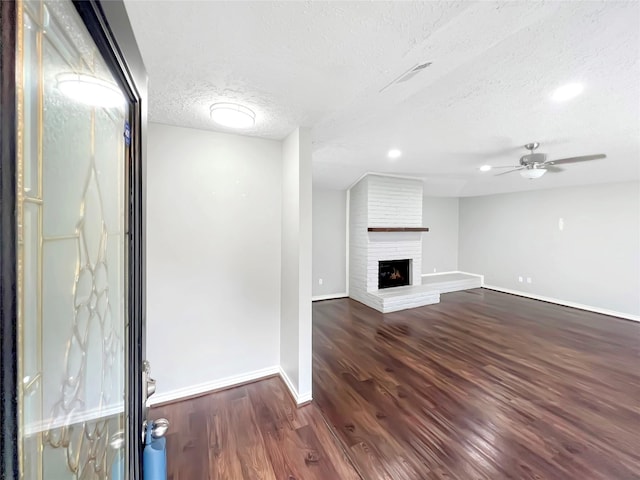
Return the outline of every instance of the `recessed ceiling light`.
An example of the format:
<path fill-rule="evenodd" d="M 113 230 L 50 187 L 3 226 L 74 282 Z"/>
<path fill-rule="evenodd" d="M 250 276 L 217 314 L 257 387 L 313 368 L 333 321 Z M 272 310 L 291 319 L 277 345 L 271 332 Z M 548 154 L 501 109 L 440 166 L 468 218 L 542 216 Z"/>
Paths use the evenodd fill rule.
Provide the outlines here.
<path fill-rule="evenodd" d="M 70 73 L 61 73 L 56 76 L 56 83 L 58 90 L 68 97 L 87 105 L 109 108 L 122 107 L 125 103 L 125 97 L 117 84 L 89 74 Z"/>
<path fill-rule="evenodd" d="M 493 168 L 489 165 L 484 165 L 479 168 L 481 172 L 487 172 L 491 170 Z"/>
<path fill-rule="evenodd" d="M 210 110 L 210 114 L 213 121 L 223 126 L 234 128 L 249 128 L 255 126 L 255 112 L 248 108 L 238 104 L 229 102 L 211 104 Z"/>
<path fill-rule="evenodd" d="M 571 83 L 560 87 L 555 90 L 551 98 L 555 101 L 561 102 L 569 100 L 579 95 L 583 92 L 584 88 L 583 84 L 577 83 Z"/>
<path fill-rule="evenodd" d="M 390 159 L 395 159 L 399 158 L 402 154 L 401 150 L 397 149 L 392 149 L 388 151 L 388 154 L 387 154 Z"/>

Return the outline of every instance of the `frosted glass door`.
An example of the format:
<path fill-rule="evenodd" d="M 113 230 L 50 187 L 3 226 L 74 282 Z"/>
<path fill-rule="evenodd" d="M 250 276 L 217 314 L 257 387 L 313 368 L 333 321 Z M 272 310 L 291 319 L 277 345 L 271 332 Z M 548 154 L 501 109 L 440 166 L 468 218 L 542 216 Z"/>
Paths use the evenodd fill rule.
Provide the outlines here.
<path fill-rule="evenodd" d="M 18 193 L 19 378 L 23 379 L 20 394 L 20 466 L 24 479 L 124 479 L 126 428 L 126 387 L 125 334 L 127 330 L 127 274 L 125 208 L 127 146 L 124 135 L 129 113 L 128 102 L 70 1 L 27 1 L 18 3 Z"/>

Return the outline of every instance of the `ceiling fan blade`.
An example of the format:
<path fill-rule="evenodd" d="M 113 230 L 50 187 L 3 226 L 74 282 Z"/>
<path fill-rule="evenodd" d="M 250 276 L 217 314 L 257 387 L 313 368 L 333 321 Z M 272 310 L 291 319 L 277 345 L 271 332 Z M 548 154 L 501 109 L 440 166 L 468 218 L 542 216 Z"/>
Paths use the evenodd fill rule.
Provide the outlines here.
<path fill-rule="evenodd" d="M 493 166 L 490 168 L 494 169 L 505 168 L 509 168 L 514 169 L 519 168 L 522 166 L 520 165 L 512 165 L 508 166 Z"/>
<path fill-rule="evenodd" d="M 507 172 L 500 173 L 493 176 L 499 176 L 511 173 L 517 171 L 521 170 L 525 167 L 520 167 L 518 168 L 514 168 L 516 169 L 505 171 Z"/>
<path fill-rule="evenodd" d="M 554 173 L 558 173 L 564 171 L 565 169 L 553 165 L 547 164 L 545 164 L 544 169 L 548 171 Z"/>
<path fill-rule="evenodd" d="M 594 154 L 596 155 L 591 155 L 572 157 L 565 158 L 561 159 L 551 160 L 545 162 L 545 165 L 551 165 L 564 164 L 575 163 L 585 161 L 601 159 L 606 158 L 606 154 Z"/>

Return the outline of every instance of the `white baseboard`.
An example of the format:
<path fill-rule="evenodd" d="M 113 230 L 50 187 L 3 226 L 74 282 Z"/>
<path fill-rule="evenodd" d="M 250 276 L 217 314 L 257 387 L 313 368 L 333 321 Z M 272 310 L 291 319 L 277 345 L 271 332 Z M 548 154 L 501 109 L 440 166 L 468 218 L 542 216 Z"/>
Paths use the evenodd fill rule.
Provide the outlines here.
<path fill-rule="evenodd" d="M 306 394 L 298 396 L 297 405 L 302 405 L 313 401 L 312 392 L 307 392 Z"/>
<path fill-rule="evenodd" d="M 601 308 L 573 302 L 558 299 L 530 293 L 489 285 L 483 284 L 483 288 L 534 299 L 587 311 L 621 318 L 634 321 L 640 322 L 640 315 L 635 315 Z"/>
<path fill-rule="evenodd" d="M 348 295 L 345 291 L 345 293 L 332 294 L 328 294 L 315 296 L 312 297 L 312 301 L 317 301 L 333 299 L 345 298 L 349 296 Z"/>
<path fill-rule="evenodd" d="M 148 401 L 149 406 L 170 402 L 222 389 L 230 388 L 250 382 L 256 381 L 276 375 L 280 376 L 289 390 L 296 404 L 299 405 L 310 402 L 312 398 L 311 392 L 300 395 L 285 372 L 281 367 L 278 365 L 254 371 L 239 375 L 227 377 L 219 380 L 201 383 L 191 386 L 155 394 Z"/>
<path fill-rule="evenodd" d="M 293 398 L 297 405 L 301 405 L 312 401 L 312 393 L 308 392 L 301 395 L 298 392 L 293 383 L 281 366 L 279 369 L 279 373 L 284 382 L 289 390 Z"/>
<path fill-rule="evenodd" d="M 279 365 L 274 366 L 254 371 L 209 382 L 202 383 L 191 386 L 155 394 L 149 398 L 148 402 L 150 406 L 161 403 L 169 402 L 188 397 L 226 388 L 245 383 L 258 380 L 267 377 L 280 374 L 281 371 Z"/>
<path fill-rule="evenodd" d="M 485 286 L 484 285 L 484 275 L 467 272 L 463 271 L 455 270 L 456 271 L 451 271 L 441 272 L 422 274 L 421 277 L 425 277 L 442 275 L 451 274 L 462 274 L 479 277 L 481 278 L 481 285 Z"/>

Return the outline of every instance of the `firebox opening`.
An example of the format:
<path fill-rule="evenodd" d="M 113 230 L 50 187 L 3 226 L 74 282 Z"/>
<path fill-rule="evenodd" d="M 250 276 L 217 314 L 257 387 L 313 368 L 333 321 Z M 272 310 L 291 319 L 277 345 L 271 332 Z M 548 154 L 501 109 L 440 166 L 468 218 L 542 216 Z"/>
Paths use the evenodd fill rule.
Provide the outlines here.
<path fill-rule="evenodd" d="M 379 261 L 378 282 L 378 288 L 381 289 L 406 285 L 410 285 L 410 259 L 405 259 L 403 260 L 399 260 Z"/>

